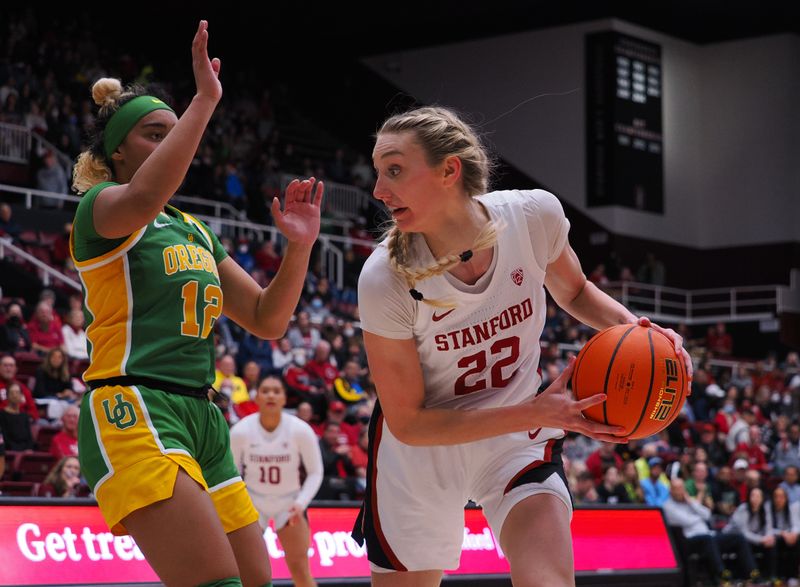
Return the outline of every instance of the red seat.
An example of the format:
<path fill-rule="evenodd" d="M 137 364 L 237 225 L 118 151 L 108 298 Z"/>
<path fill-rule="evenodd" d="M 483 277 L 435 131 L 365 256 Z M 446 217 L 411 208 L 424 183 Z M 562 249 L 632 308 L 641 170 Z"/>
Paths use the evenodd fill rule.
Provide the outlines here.
<path fill-rule="evenodd" d="M 42 452 L 27 452 L 19 454 L 14 467 L 15 474 L 20 481 L 38 482 L 42 482 L 50 471 L 55 465 L 57 461 L 56 457 L 48 453 Z"/>
<path fill-rule="evenodd" d="M 20 453 L 17 451 L 6 451 L 5 458 L 5 470 L 1 480 L 12 480 L 15 469 L 16 460 Z"/>
<path fill-rule="evenodd" d="M 15 353 L 14 357 L 17 363 L 18 373 L 16 377 L 22 381 L 24 376 L 34 376 L 38 367 L 42 363 L 42 358 L 35 352 L 24 351 Z"/>
<path fill-rule="evenodd" d="M 34 438 L 38 451 L 43 452 L 49 452 L 52 439 L 61 429 L 59 426 L 41 425 L 35 433 Z"/>
<path fill-rule="evenodd" d="M 3 482 L 0 482 L 0 493 L 4 496 L 35 496 L 38 492 L 39 483 L 20 481 L 7 481 Z"/>

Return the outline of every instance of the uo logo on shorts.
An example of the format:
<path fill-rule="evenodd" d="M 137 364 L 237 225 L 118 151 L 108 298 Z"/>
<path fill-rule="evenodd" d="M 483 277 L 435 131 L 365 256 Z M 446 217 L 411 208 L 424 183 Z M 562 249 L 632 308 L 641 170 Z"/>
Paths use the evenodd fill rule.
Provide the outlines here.
<path fill-rule="evenodd" d="M 122 393 L 117 393 L 114 398 L 115 402 L 114 406 L 110 409 L 110 400 L 106 399 L 102 403 L 106 417 L 109 423 L 115 425 L 119 430 L 123 430 L 131 426 L 135 425 L 137 420 L 133 404 L 123 399 Z"/>

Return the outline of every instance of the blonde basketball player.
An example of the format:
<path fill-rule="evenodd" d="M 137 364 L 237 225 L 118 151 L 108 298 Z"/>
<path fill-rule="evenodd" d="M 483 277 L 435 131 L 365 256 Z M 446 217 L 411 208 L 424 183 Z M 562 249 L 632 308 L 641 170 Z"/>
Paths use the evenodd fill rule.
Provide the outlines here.
<path fill-rule="evenodd" d="M 443 570 L 458 567 L 463 529 L 463 507 L 469 498 L 480 504 L 509 561 L 514 586 L 574 586 L 573 559 L 569 526 L 572 510 L 560 456 L 565 429 L 576 431 L 604 441 L 625 442 L 623 429 L 584 420 L 580 410 L 605 401 L 603 394 L 575 402 L 566 390 L 572 364 L 541 394 L 535 395 L 542 380 L 538 374 L 539 344 L 545 313 L 545 286 L 562 309 L 596 329 L 622 323 L 648 324 L 588 282 L 568 241 L 569 224 L 558 200 L 545 190 L 487 192 L 490 162 L 474 131 L 449 109 L 422 108 L 388 118 L 379 131 L 373 153 L 377 179 L 373 195 L 389 208 L 395 225 L 367 261 L 359 280 L 359 306 L 368 358 L 379 398 L 371 424 L 368 485 L 362 510 L 354 529 L 355 539 L 366 539 L 374 586 L 438 586 Z M 675 333 L 661 328 L 681 350 L 682 341 Z"/>
<path fill-rule="evenodd" d="M 323 466 L 318 439 L 310 425 L 295 416 L 283 413 L 286 399 L 285 387 L 279 378 L 270 376 L 261 381 L 254 399 L 260 411 L 244 418 L 231 429 L 231 449 L 236 463 L 259 515 L 262 528 L 266 528 L 271 518 L 285 554 L 285 559 L 295 585 L 299 587 L 312 587 L 316 585 L 311 575 L 307 553 L 309 546 L 309 526 L 304 512 L 322 484 Z M 300 465 L 305 469 L 306 479 L 300 484 Z"/>

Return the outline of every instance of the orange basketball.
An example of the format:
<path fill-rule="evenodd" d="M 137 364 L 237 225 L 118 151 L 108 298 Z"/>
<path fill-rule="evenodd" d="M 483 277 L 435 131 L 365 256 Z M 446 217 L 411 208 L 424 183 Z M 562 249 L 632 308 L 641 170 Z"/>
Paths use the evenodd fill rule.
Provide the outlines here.
<path fill-rule="evenodd" d="M 626 324 L 610 327 L 600 332 L 588 341 L 577 357 L 571 382 L 576 399 L 583 399 L 599 393 L 606 393 L 607 400 L 584 411 L 585 418 L 606 424 L 626 427 L 630 439 L 645 438 L 662 430 L 670 424 L 680 412 L 686 398 L 688 378 L 682 356 L 676 354 L 673 343 L 665 336 L 651 328 L 637 325 Z"/>

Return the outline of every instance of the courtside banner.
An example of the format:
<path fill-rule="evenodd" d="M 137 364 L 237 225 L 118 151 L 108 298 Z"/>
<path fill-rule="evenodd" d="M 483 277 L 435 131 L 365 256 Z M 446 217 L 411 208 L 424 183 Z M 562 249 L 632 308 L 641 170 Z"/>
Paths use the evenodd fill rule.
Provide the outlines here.
<path fill-rule="evenodd" d="M 130 537 L 115 537 L 109 533 L 97 507 L 90 505 L 14 505 L 8 499 L 0 508 L 0 585 L 87 585 L 109 583 L 158 583 L 158 579 Z M 678 568 L 660 510 L 643 509 L 576 509 L 572 523 L 576 572 L 595 571 L 635 570 L 652 571 Z M 369 577 L 369 570 L 365 551 L 348 536 L 358 510 L 352 507 L 312 508 L 308 512 L 312 535 L 309 554 L 312 572 L 315 578 Z M 465 513 L 463 548 L 460 568 L 447 574 L 490 575 L 507 574 L 508 565 L 499 544 L 479 510 L 467 509 Z M 271 527 L 264 534 L 271 559 L 274 579 L 289 579 L 281 545 Z"/>

